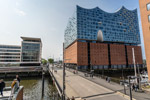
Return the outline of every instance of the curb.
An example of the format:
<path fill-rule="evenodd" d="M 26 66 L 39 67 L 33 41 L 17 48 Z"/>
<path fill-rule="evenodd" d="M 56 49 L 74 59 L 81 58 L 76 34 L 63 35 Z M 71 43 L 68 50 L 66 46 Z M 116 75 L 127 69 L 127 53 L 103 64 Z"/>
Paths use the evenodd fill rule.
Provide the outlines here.
<path fill-rule="evenodd" d="M 129 96 L 117 91 L 116 94 L 117 94 L 129 100 L 130 100 L 130 97 Z M 132 100 L 137 100 L 134 98 L 132 98 Z"/>

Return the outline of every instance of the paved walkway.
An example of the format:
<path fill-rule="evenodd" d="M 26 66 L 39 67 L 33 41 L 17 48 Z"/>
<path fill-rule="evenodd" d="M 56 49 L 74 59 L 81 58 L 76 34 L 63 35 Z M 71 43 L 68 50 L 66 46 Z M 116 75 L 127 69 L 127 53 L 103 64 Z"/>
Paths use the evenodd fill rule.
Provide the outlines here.
<path fill-rule="evenodd" d="M 95 83 L 80 76 L 72 73 L 73 72 L 67 71 L 66 72 L 66 93 L 68 97 L 76 96 L 74 97 L 79 98 L 85 98 L 87 100 L 113 100 L 111 99 L 118 100 L 129 100 L 121 96 L 112 90 L 111 90 L 100 85 Z M 62 69 L 57 69 L 57 73 L 54 73 L 54 75 L 57 80 L 61 86 L 62 88 Z"/>
<path fill-rule="evenodd" d="M 11 93 L 11 91 L 3 91 L 3 97 L 9 97 Z M 0 94 L 0 98 L 2 97 Z M 1 100 L 2 99 L 0 99 L 0 100 Z"/>
<path fill-rule="evenodd" d="M 93 76 L 95 77 L 93 78 L 89 77 L 85 77 L 83 72 L 78 72 L 78 75 L 91 81 L 96 83 L 97 84 L 98 84 L 104 87 L 112 90 L 113 91 L 118 91 L 122 93 L 124 93 L 124 87 L 118 84 L 113 82 L 109 83 L 105 81 L 105 80 L 98 77 Z M 135 98 L 137 100 L 150 100 L 150 92 L 142 92 L 144 93 L 136 92 L 132 92 L 133 98 Z M 127 86 L 126 89 L 127 89 L 126 92 L 129 97 L 129 90 Z M 68 71 L 73 72 L 73 70 L 71 69 L 67 69 Z"/>

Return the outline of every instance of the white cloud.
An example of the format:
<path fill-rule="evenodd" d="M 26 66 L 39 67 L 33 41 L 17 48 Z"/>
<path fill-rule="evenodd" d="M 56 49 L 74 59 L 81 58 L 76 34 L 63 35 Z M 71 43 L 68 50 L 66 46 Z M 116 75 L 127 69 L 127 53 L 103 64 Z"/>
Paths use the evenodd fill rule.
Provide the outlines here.
<path fill-rule="evenodd" d="M 16 6 L 19 6 L 21 4 L 18 2 L 16 2 Z"/>
<path fill-rule="evenodd" d="M 27 14 L 25 12 L 19 9 L 15 9 L 15 12 L 20 16 L 25 16 Z"/>

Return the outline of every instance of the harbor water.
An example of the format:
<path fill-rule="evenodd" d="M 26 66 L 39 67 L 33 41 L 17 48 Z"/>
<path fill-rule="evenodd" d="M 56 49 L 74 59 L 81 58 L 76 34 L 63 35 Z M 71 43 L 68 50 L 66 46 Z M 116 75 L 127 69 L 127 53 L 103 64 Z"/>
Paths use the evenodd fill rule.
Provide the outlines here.
<path fill-rule="evenodd" d="M 24 97 L 24 100 L 42 100 L 41 97 L 42 99 L 42 78 L 38 78 L 34 77 L 35 78 L 24 78 L 22 79 L 21 77 L 21 81 L 20 85 L 24 86 L 24 94 L 22 95 L 24 95 L 23 99 Z M 45 78 L 44 85 L 44 96 L 43 100 L 49 100 L 53 100 L 55 94 L 55 98 L 57 94 L 57 91 L 54 85 L 53 84 L 52 80 L 48 79 L 50 78 Z M 13 79 L 9 79 L 9 81 L 8 80 L 5 80 L 7 84 L 5 85 L 9 86 L 11 85 L 11 81 L 10 80 L 14 80 Z"/>

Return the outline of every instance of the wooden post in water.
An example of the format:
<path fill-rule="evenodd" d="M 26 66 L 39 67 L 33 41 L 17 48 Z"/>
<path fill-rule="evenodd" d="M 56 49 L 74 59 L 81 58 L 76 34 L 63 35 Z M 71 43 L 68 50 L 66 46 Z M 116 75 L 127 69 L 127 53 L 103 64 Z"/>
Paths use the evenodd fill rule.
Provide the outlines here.
<path fill-rule="evenodd" d="M 42 100 L 44 100 L 44 77 L 45 73 L 43 69 L 42 74 Z"/>

